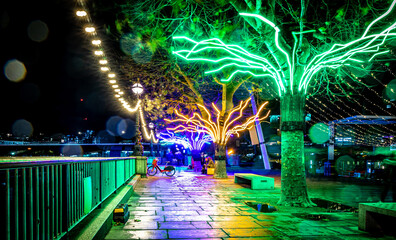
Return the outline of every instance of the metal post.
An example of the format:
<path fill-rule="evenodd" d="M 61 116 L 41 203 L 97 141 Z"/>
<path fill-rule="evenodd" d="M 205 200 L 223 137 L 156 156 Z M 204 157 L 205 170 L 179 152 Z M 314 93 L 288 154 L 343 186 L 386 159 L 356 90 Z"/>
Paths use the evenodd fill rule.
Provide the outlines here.
<path fill-rule="evenodd" d="M 15 183 L 14 188 L 14 198 L 15 212 L 14 211 L 15 218 L 15 239 L 19 239 L 19 210 L 18 205 L 19 207 L 18 191 L 19 193 L 18 184 L 18 169 L 15 169 L 14 178 Z"/>
<path fill-rule="evenodd" d="M 6 239 L 9 240 L 11 239 L 11 225 L 10 220 L 11 216 L 10 211 L 11 202 L 10 179 L 10 175 L 9 170 L 6 170 L 6 235 L 7 235 Z"/>
<path fill-rule="evenodd" d="M 261 152 L 263 159 L 264 167 L 266 170 L 270 170 L 271 169 L 269 161 L 269 159 L 267 151 L 263 134 L 260 122 L 259 121 L 255 121 L 255 124 L 258 137 L 259 141 L 259 145 L 261 150 Z M 251 102 L 253 111 L 253 115 L 257 113 L 257 107 L 255 101 L 254 95 L 252 91 L 250 91 L 250 86 L 249 88 L 250 95 L 251 97 Z"/>

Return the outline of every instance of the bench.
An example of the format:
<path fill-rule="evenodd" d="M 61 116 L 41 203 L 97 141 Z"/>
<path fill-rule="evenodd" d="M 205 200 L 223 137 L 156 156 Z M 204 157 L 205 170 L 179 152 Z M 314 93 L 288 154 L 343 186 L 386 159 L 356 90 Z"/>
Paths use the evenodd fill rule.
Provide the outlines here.
<path fill-rule="evenodd" d="M 373 233 L 389 233 L 395 236 L 396 232 L 395 226 L 396 218 L 396 203 L 386 203 L 381 202 L 377 203 L 359 203 L 359 221 L 358 225 L 359 229 L 365 231 Z"/>
<path fill-rule="evenodd" d="M 237 183 L 246 183 L 251 185 L 251 189 L 255 190 L 268 189 L 274 189 L 274 178 L 262 176 L 261 175 L 244 173 L 238 173 L 234 175 L 234 182 Z"/>

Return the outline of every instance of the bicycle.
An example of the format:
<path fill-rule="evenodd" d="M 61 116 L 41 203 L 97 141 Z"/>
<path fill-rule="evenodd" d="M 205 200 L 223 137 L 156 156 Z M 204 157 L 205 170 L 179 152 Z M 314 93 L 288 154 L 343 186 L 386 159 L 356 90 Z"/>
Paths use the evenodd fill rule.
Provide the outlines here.
<path fill-rule="evenodd" d="M 167 161 L 165 166 L 164 169 L 160 169 L 160 168 L 157 163 L 159 161 L 156 159 L 154 159 L 152 163 L 152 165 L 147 168 L 147 173 L 149 176 L 153 176 L 157 174 L 158 171 L 162 172 L 160 173 L 164 173 L 168 176 L 171 177 L 175 174 L 176 170 L 174 166 L 168 166 L 169 161 Z"/>

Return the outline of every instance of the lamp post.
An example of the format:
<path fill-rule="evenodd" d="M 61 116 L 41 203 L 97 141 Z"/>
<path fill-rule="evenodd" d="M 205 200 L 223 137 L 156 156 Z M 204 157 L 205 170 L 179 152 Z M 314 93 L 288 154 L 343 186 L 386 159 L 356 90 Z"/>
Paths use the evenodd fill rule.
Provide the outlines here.
<path fill-rule="evenodd" d="M 142 136 L 141 136 L 139 120 L 140 110 L 137 111 L 136 122 L 136 139 L 134 149 L 134 155 L 137 156 L 142 156 L 143 154 L 143 147 L 141 142 L 142 140 Z M 135 83 L 132 87 L 132 92 L 138 96 L 139 99 L 140 97 L 140 96 L 143 92 L 143 86 L 139 83 Z"/>
<path fill-rule="evenodd" d="M 154 154 L 153 153 L 153 137 L 151 137 L 150 140 L 150 155 L 152 158 Z M 150 127 L 151 131 L 154 131 L 154 123 L 150 122 L 149 125 L 149 129 Z"/>

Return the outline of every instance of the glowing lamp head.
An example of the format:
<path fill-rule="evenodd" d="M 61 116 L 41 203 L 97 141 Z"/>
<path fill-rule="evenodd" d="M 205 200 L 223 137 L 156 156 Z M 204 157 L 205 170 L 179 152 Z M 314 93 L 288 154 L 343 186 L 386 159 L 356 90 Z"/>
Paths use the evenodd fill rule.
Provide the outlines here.
<path fill-rule="evenodd" d="M 108 61 L 107 60 L 103 59 L 98 62 L 102 65 L 104 65 L 108 63 Z"/>
<path fill-rule="evenodd" d="M 82 17 L 87 16 L 87 12 L 83 11 L 76 11 L 76 15 L 79 17 Z"/>
<path fill-rule="evenodd" d="M 152 129 L 154 129 L 154 123 L 150 122 L 149 124 L 149 128 Z"/>
<path fill-rule="evenodd" d="M 93 27 L 86 27 L 85 30 L 87 33 L 91 33 L 95 32 L 95 28 Z"/>
<path fill-rule="evenodd" d="M 142 85 L 139 83 L 135 83 L 132 87 L 132 92 L 138 95 L 139 95 L 144 92 L 142 91 L 144 90 Z"/>
<path fill-rule="evenodd" d="M 95 53 L 94 51 L 95 55 L 99 56 L 103 55 L 103 51 L 95 51 Z"/>
<path fill-rule="evenodd" d="M 108 71 L 111 70 L 107 67 L 101 67 L 101 71 L 105 71 L 103 72 Z"/>
<path fill-rule="evenodd" d="M 92 40 L 92 44 L 95 45 L 100 45 L 101 44 L 101 40 Z"/>
<path fill-rule="evenodd" d="M 115 74 L 113 73 L 109 73 L 108 76 L 110 78 L 114 78 L 115 76 Z"/>

